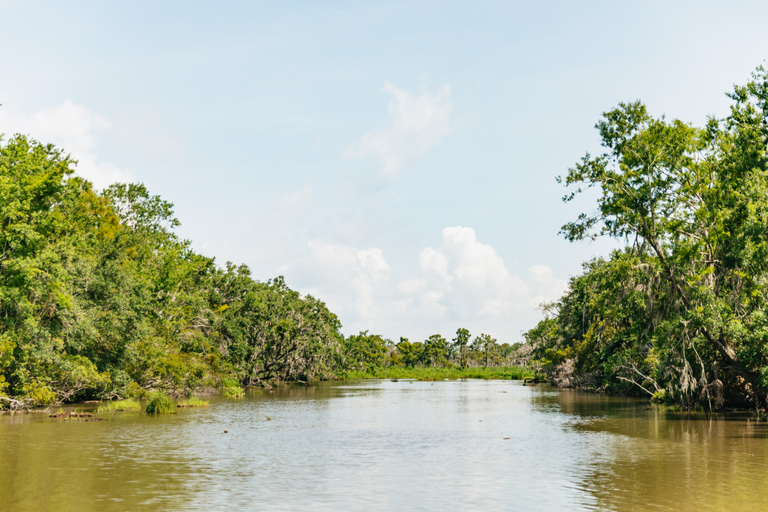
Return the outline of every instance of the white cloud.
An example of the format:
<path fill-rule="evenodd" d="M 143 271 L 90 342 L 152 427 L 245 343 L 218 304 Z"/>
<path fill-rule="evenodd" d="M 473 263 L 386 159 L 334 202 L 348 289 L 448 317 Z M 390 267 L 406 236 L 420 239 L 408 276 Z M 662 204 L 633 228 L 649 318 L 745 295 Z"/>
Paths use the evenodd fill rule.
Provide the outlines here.
<path fill-rule="evenodd" d="M 425 310 L 418 314 L 430 314 L 450 315 L 456 318 L 464 318 L 480 316 L 497 316 L 511 313 L 516 309 L 527 307 L 530 290 L 520 277 L 511 274 L 500 257 L 492 247 L 477 240 L 474 229 L 458 226 L 443 229 L 440 247 L 436 248 L 426 247 L 419 255 L 423 287 L 414 298 L 414 305 L 423 305 Z"/>
<path fill-rule="evenodd" d="M 410 320 L 412 326 L 423 336 L 428 332 L 446 331 L 446 326 L 462 325 L 476 331 L 489 332 L 508 341 L 518 341 L 520 329 L 531 328 L 539 317 L 538 307 L 541 302 L 554 300 L 560 297 L 566 289 L 566 282 L 556 277 L 550 268 L 540 265 L 531 267 L 524 278 L 510 272 L 502 258 L 493 247 L 478 240 L 473 228 L 457 226 L 443 229 L 440 246 L 423 248 L 418 257 L 421 276 L 404 280 L 397 285 L 391 305 L 393 311 Z"/>
<path fill-rule="evenodd" d="M 400 335 L 420 339 L 437 332 L 450 336 L 458 326 L 469 328 L 475 335 L 485 331 L 503 342 L 520 341 L 520 331 L 531 328 L 540 317 L 539 303 L 558 299 L 566 289 L 566 281 L 557 278 L 552 270 L 542 265 L 532 266 L 523 277 L 510 272 L 502 258 L 493 247 L 478 240 L 473 228 L 457 226 L 443 229 L 440 246 L 423 248 L 415 259 L 419 265 L 410 277 L 397 280 L 379 248 L 362 249 L 315 240 L 308 243 L 306 256 L 279 270 L 304 293 L 310 293 L 326 301 L 330 309 L 339 315 L 347 333 L 370 329 L 396 340 Z"/>
<path fill-rule="evenodd" d="M 313 240 L 308 243 L 308 254 L 279 270 L 292 280 L 299 282 L 299 290 L 303 293 L 309 293 L 325 301 L 331 310 L 344 319 L 354 319 L 355 325 L 377 325 L 384 314 L 382 308 L 387 302 L 379 300 L 378 293 L 382 285 L 389 280 L 390 268 L 380 248 L 359 249 L 349 246 L 333 244 L 323 240 Z"/>
<path fill-rule="evenodd" d="M 371 156 L 382 162 L 385 174 L 396 174 L 403 166 L 428 152 L 450 133 L 452 106 L 450 102 L 450 88 L 447 84 L 433 94 L 426 92 L 419 95 L 415 95 L 386 83 L 384 90 L 393 96 L 387 108 L 392 123 L 387 129 L 370 132 L 363 135 L 358 142 L 343 153 L 350 158 L 363 158 Z"/>
<path fill-rule="evenodd" d="M 0 109 L 0 133 L 4 133 L 6 138 L 16 133 L 28 135 L 43 143 L 53 143 L 77 160 L 76 174 L 91 181 L 98 190 L 115 182 L 128 182 L 133 180 L 131 173 L 121 169 L 109 162 L 102 161 L 94 154 L 97 143 L 95 132 L 109 128 L 108 121 L 67 99 L 61 106 L 43 109 L 31 115 L 18 111 Z"/>

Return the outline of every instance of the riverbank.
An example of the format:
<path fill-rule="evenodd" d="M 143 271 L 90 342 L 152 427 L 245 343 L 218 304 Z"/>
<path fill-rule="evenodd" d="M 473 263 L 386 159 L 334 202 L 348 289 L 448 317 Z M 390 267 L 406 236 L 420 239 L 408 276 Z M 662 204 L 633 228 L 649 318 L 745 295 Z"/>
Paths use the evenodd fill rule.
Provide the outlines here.
<path fill-rule="evenodd" d="M 382 367 L 364 371 L 351 371 L 339 376 L 340 380 L 390 379 L 412 379 L 422 381 L 432 381 L 449 379 L 453 380 L 458 379 L 514 380 L 522 380 L 535 377 L 536 373 L 533 369 L 522 367 L 493 367 L 455 368 L 437 368 L 429 367 L 415 368 L 393 367 Z"/>

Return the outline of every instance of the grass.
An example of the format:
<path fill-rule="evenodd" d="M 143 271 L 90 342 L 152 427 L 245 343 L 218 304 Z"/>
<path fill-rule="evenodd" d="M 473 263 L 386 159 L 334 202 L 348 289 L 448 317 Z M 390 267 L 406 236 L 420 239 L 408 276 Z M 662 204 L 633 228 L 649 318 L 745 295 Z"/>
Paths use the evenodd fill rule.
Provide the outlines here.
<path fill-rule="evenodd" d="M 108 412 L 127 411 L 140 410 L 141 405 L 137 400 L 129 399 L 125 399 L 121 400 L 111 401 L 103 405 L 101 405 L 97 408 L 97 412 Z"/>
<path fill-rule="evenodd" d="M 185 408 L 190 407 L 208 407 L 210 403 L 193 396 L 185 400 L 181 400 L 177 403 L 177 407 Z"/>
<path fill-rule="evenodd" d="M 224 392 L 224 396 L 227 398 L 240 398 L 245 395 L 245 391 L 242 387 L 236 386 L 228 386 L 223 388 Z"/>
<path fill-rule="evenodd" d="M 161 391 L 157 391 L 150 394 L 145 410 L 147 414 L 176 414 L 176 409 L 173 404 L 170 397 L 165 393 Z"/>
<path fill-rule="evenodd" d="M 351 371 L 340 377 L 344 380 L 380 379 L 413 379 L 423 381 L 433 381 L 449 379 L 521 380 L 535 376 L 535 372 L 529 368 L 519 367 L 500 367 L 450 368 L 435 368 L 431 367 L 417 368 L 391 367 L 382 367 L 367 372 L 361 371 Z"/>
<path fill-rule="evenodd" d="M 222 387 L 224 394 L 225 398 L 240 398 L 245 395 L 245 391 L 240 385 L 237 381 L 230 379 L 222 379 Z"/>

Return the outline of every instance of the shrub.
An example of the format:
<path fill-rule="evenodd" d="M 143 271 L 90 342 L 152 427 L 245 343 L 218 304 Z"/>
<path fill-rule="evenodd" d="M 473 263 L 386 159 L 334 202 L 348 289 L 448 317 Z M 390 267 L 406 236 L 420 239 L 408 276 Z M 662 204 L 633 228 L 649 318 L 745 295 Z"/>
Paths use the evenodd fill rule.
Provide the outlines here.
<path fill-rule="evenodd" d="M 167 394 L 161 391 L 151 393 L 145 409 L 146 413 L 151 414 L 175 414 L 176 411 L 170 398 Z"/>
<path fill-rule="evenodd" d="M 238 381 L 231 379 L 222 379 L 221 383 L 225 398 L 240 398 L 245 395 L 245 391 L 240 385 Z"/>

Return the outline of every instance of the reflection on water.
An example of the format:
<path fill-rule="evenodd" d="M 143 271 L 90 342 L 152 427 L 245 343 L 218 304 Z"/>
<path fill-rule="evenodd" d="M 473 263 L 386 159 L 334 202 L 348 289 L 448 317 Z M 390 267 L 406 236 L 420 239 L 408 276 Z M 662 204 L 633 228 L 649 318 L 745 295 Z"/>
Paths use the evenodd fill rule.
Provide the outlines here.
<path fill-rule="evenodd" d="M 642 402 L 498 381 L 409 382 L 371 381 L 348 384 L 326 384 L 310 387 L 290 386 L 236 400 L 214 399 L 207 409 L 184 409 L 176 416 L 154 417 L 129 412 L 112 414 L 109 421 L 88 423 L 53 420 L 42 414 L 0 416 L 0 510 L 36 511 L 211 510 L 616 510 L 766 510 L 768 426 L 749 417 L 699 416 L 662 412 Z"/>

